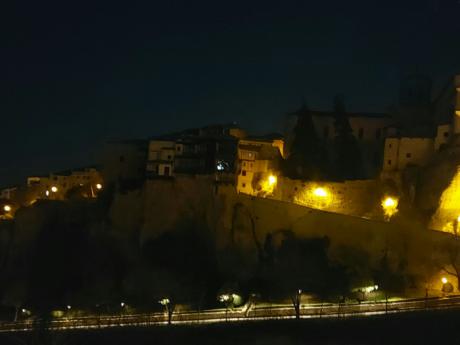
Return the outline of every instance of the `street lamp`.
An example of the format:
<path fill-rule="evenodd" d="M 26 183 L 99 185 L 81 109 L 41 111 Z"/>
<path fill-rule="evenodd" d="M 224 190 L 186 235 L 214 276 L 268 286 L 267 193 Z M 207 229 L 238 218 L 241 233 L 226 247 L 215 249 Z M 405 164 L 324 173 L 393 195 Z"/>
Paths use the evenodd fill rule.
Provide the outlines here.
<path fill-rule="evenodd" d="M 325 189 L 321 187 L 316 187 L 318 188 L 315 188 L 313 192 L 315 196 L 320 197 L 327 197 L 328 193 L 327 193 L 326 189 Z"/>
<path fill-rule="evenodd" d="M 389 197 L 384 198 L 381 203 L 385 216 L 385 217 L 388 221 L 392 216 L 398 212 L 398 199 L 393 197 L 387 196 Z"/>
<path fill-rule="evenodd" d="M 56 193 L 58 190 L 59 189 L 55 186 L 52 186 L 51 188 L 51 192 Z"/>
<path fill-rule="evenodd" d="M 97 182 L 96 187 L 99 191 L 100 190 L 102 189 L 102 184 L 98 183 Z"/>
<path fill-rule="evenodd" d="M 4 205 L 3 210 L 6 212 L 10 212 L 12 209 L 10 205 Z"/>
<path fill-rule="evenodd" d="M 169 298 L 163 298 L 157 302 L 162 305 L 164 307 L 168 317 L 168 325 L 172 324 L 171 323 L 173 311 L 173 306 L 171 306 L 171 302 Z"/>

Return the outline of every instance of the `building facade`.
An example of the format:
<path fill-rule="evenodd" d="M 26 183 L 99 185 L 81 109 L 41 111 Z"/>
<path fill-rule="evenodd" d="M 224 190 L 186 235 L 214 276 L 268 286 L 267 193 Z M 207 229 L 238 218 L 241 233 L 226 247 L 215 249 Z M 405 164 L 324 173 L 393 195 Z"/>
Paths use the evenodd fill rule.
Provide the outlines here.
<path fill-rule="evenodd" d="M 273 189 L 276 184 L 276 180 L 279 173 L 279 166 L 282 159 L 282 155 L 284 151 L 284 141 L 279 137 L 271 139 L 257 138 L 249 138 L 240 140 L 238 144 L 238 155 L 237 192 L 252 195 L 257 195 L 267 193 L 267 189 Z"/>

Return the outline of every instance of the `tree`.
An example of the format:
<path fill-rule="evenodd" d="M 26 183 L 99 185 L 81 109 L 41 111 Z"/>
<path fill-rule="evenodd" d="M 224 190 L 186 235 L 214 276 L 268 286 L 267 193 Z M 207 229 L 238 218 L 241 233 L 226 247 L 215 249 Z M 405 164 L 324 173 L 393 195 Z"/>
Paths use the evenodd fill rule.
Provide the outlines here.
<path fill-rule="evenodd" d="M 290 177 L 295 178 L 319 178 L 326 173 L 328 162 L 327 155 L 323 145 L 319 139 L 315 129 L 311 113 L 308 107 L 304 104 L 296 113 L 297 121 L 294 131 L 294 138 L 291 149 L 291 153 L 285 163 L 285 174 Z"/>
<path fill-rule="evenodd" d="M 152 301 L 162 305 L 167 315 L 168 324 L 172 322 L 172 317 L 177 305 L 185 304 L 194 306 L 202 301 L 203 295 L 208 293 L 214 300 L 215 291 L 209 291 L 217 288 L 219 284 L 216 274 L 215 255 L 207 240 L 193 228 L 187 227 L 174 231 L 168 232 L 157 238 L 146 241 L 143 246 L 141 256 L 126 278 L 124 284 L 124 290 L 127 298 L 139 304 L 152 305 Z"/>
<path fill-rule="evenodd" d="M 453 239 L 447 242 L 445 250 L 447 254 L 447 260 L 448 264 L 442 266 L 442 270 L 449 275 L 455 278 L 457 282 L 457 290 L 460 291 L 460 241 L 458 233 L 458 221 L 459 220 L 455 219 L 453 224 L 454 234 Z"/>
<path fill-rule="evenodd" d="M 344 269 L 340 266 L 336 265 L 329 261 L 327 254 L 329 243 L 329 238 L 298 239 L 292 234 L 284 239 L 280 247 L 276 252 L 275 257 L 275 263 L 273 268 L 267 268 L 265 273 L 266 285 L 268 289 L 265 293 L 274 297 L 289 297 L 295 311 L 296 319 L 300 318 L 301 297 L 303 292 L 314 294 L 323 298 L 333 297 L 337 294 L 343 296 L 348 289 L 348 280 Z"/>
<path fill-rule="evenodd" d="M 334 125 L 335 130 L 334 147 L 335 157 L 334 161 L 336 178 L 343 179 L 355 179 L 360 177 L 362 173 L 362 168 L 361 153 L 356 139 L 353 134 L 345 108 L 344 99 L 340 96 L 336 96 L 334 100 L 334 114 L 335 118 Z"/>
<path fill-rule="evenodd" d="M 400 293 L 404 291 L 406 283 L 404 273 L 404 261 L 400 260 L 395 268 L 391 267 L 388 254 L 388 249 L 385 249 L 384 254 L 375 273 L 375 281 L 378 285 L 379 289 L 383 290 L 385 295 L 386 307 L 387 309 L 388 300 L 391 294 Z"/>

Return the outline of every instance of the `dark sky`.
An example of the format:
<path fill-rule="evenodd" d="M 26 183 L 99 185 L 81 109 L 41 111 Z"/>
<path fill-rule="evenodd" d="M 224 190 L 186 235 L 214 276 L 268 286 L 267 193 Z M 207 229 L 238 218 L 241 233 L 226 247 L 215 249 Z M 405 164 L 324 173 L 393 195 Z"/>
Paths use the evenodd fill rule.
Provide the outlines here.
<path fill-rule="evenodd" d="M 283 114 L 296 108 L 305 98 L 312 108 L 329 109 L 335 94 L 344 93 L 349 110 L 383 111 L 396 100 L 400 78 L 408 73 L 421 72 L 432 76 L 438 86 L 460 69 L 460 4 L 458 0 L 343 1 L 249 1 L 151 0 L 143 3 L 131 1 L 118 5 L 119 1 L 62 1 L 51 4 L 44 1 L 11 1 L 13 8 L 2 5 L 0 59 L 0 101 L 2 161 L 0 165 L 0 186 L 20 182 L 28 174 L 42 173 L 94 162 L 97 150 L 107 138 L 125 138 L 146 137 L 168 131 L 211 123 L 235 121 L 255 132 L 271 131 L 281 125 Z"/>

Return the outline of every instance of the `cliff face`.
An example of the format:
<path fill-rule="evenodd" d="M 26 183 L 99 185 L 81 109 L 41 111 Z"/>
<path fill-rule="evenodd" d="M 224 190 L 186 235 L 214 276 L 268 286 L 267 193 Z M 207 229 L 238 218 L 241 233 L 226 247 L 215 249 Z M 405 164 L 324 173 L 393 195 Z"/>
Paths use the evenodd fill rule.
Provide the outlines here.
<path fill-rule="evenodd" d="M 398 265 L 402 259 L 409 270 L 417 272 L 431 259 L 431 253 L 438 241 L 443 241 L 445 235 L 426 230 L 421 224 L 400 216 L 393 218 L 391 222 L 373 221 L 367 219 L 313 209 L 287 202 L 270 199 L 259 198 L 236 193 L 232 185 L 216 185 L 211 178 L 197 178 L 185 177 L 172 180 L 155 180 L 147 182 L 142 193 L 143 203 L 143 217 L 140 234 L 141 241 L 156 237 L 167 231 L 182 227 L 193 227 L 209 231 L 218 249 L 234 247 L 253 256 L 262 251 L 269 234 L 275 246 L 282 241 L 285 236 L 295 236 L 301 238 L 326 237 L 330 238 L 330 255 L 346 261 L 346 256 L 340 257 L 344 248 L 353 248 L 367 254 L 371 261 L 377 263 L 386 252 Z"/>

